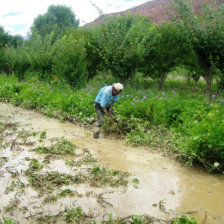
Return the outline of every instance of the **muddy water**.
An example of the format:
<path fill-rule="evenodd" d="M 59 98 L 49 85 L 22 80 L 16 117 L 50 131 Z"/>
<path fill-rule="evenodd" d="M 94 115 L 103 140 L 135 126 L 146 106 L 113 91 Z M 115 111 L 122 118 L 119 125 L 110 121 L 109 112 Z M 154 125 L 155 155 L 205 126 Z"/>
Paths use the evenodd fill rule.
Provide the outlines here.
<path fill-rule="evenodd" d="M 102 137 L 96 140 L 92 138 L 92 132 L 86 129 L 67 122 L 62 123 L 56 119 L 48 118 L 38 113 L 18 108 L 11 105 L 0 103 L 0 115 L 4 116 L 9 115 L 14 122 L 19 122 L 25 127 L 30 127 L 37 131 L 46 131 L 47 137 L 51 138 L 64 136 L 68 140 L 73 142 L 79 147 L 86 147 L 93 153 L 102 164 L 117 169 L 130 172 L 134 176 L 141 181 L 137 187 L 130 187 L 124 192 L 116 191 L 106 194 L 107 202 L 113 204 L 113 207 L 109 210 L 119 216 L 135 214 L 146 214 L 165 219 L 171 214 L 177 214 L 195 211 L 192 215 L 200 224 L 204 220 L 206 210 L 208 216 L 206 224 L 224 223 L 224 176 L 212 175 L 203 170 L 194 168 L 190 168 L 170 158 L 164 156 L 145 147 L 134 147 L 126 145 L 123 141 Z M 63 167 L 63 163 L 59 161 L 55 161 L 53 166 L 59 167 Z M 164 208 L 161 210 L 158 203 L 163 201 Z M 70 172 L 65 168 L 60 168 L 65 172 Z M 85 205 L 90 206 L 91 202 L 89 200 Z"/>

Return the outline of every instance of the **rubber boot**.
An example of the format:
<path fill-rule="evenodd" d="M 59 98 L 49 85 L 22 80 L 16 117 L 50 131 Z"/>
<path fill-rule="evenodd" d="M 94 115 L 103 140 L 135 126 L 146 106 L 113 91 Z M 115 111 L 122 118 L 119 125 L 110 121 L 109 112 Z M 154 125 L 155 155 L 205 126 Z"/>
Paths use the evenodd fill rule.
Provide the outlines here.
<path fill-rule="evenodd" d="M 99 127 L 95 127 L 94 129 L 93 138 L 97 139 L 98 137 L 99 139 L 100 129 Z"/>
<path fill-rule="evenodd" d="M 99 132 L 94 132 L 93 134 L 93 138 L 98 139 L 99 137 Z"/>

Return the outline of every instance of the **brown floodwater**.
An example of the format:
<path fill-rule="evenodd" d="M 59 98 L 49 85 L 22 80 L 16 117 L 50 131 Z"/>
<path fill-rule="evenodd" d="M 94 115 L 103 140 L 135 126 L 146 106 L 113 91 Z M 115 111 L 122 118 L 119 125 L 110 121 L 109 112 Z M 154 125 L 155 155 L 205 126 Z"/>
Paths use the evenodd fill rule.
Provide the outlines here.
<path fill-rule="evenodd" d="M 201 168 L 192 168 L 187 166 L 146 147 L 134 147 L 125 143 L 124 141 L 113 138 L 100 136 L 100 139 L 92 139 L 92 131 L 69 122 L 61 122 L 56 119 L 47 117 L 43 115 L 29 110 L 25 110 L 8 104 L 0 103 L 0 116 L 10 116 L 11 121 L 18 122 L 25 128 L 31 128 L 36 131 L 46 131 L 47 138 L 63 137 L 81 148 L 88 148 L 91 153 L 95 155 L 100 163 L 114 169 L 130 172 L 132 176 L 139 180 L 137 187 L 130 186 L 125 191 L 113 189 L 103 194 L 109 204 L 114 205 L 106 212 L 111 212 L 118 216 L 124 216 L 136 214 L 146 214 L 160 218 L 165 219 L 177 214 L 196 212 L 191 214 L 201 224 L 207 211 L 207 224 L 224 224 L 224 176 L 211 174 Z M 71 169 L 65 166 L 62 160 L 58 159 L 49 165 L 50 170 L 56 168 L 59 172 L 72 173 Z M 81 198 L 76 204 L 92 209 L 97 213 L 97 206 L 94 200 Z M 17 163 L 17 168 L 23 169 L 24 164 L 29 162 L 20 162 L 25 159 L 21 151 L 13 158 Z M 8 195 L 4 195 L 0 189 L 0 208 L 6 204 Z M 36 193 L 30 189 L 29 194 L 23 197 L 27 198 L 35 198 L 37 206 L 39 202 Z M 92 190 L 85 186 L 81 185 L 76 189 L 80 193 Z M 10 178 L 9 174 L 0 172 L 0 180 Z M 27 152 L 27 156 L 39 158 L 32 152 Z M 11 151 L 5 152 L 0 151 L 2 155 L 10 156 Z M 162 210 L 158 207 L 161 202 L 165 206 Z M 52 205 L 49 212 L 56 208 Z M 7 184 L 6 181 L 1 184 Z"/>

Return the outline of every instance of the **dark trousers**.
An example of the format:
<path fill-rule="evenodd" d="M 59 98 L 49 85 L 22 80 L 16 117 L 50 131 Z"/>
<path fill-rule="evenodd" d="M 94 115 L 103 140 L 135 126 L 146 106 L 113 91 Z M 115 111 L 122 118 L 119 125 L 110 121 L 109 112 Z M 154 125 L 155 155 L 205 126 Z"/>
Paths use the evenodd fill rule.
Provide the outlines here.
<path fill-rule="evenodd" d="M 97 121 L 95 127 L 101 127 L 103 122 L 103 117 L 105 113 L 104 113 L 100 104 L 99 103 L 95 103 L 95 107 L 97 115 Z M 111 112 L 111 114 L 114 116 L 116 116 L 116 114 L 113 109 L 112 107 Z M 111 107 L 106 107 L 106 109 L 109 113 L 109 108 Z"/>

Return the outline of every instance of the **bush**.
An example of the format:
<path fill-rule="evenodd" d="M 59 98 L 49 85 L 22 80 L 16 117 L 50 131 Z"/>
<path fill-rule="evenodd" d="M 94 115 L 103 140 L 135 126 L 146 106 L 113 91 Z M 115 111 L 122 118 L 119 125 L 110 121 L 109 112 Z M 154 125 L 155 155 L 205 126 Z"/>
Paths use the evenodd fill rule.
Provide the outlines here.
<path fill-rule="evenodd" d="M 224 109 L 220 105 L 217 104 L 213 105 L 208 105 L 201 107 L 194 111 L 194 114 L 184 112 L 180 118 L 184 121 L 182 125 L 179 129 L 181 131 L 180 136 L 179 144 L 180 152 L 184 154 L 187 158 L 188 161 L 191 165 L 194 161 L 198 161 L 204 164 L 207 169 L 211 169 L 222 170 L 224 169 L 224 123 L 223 117 Z"/>

